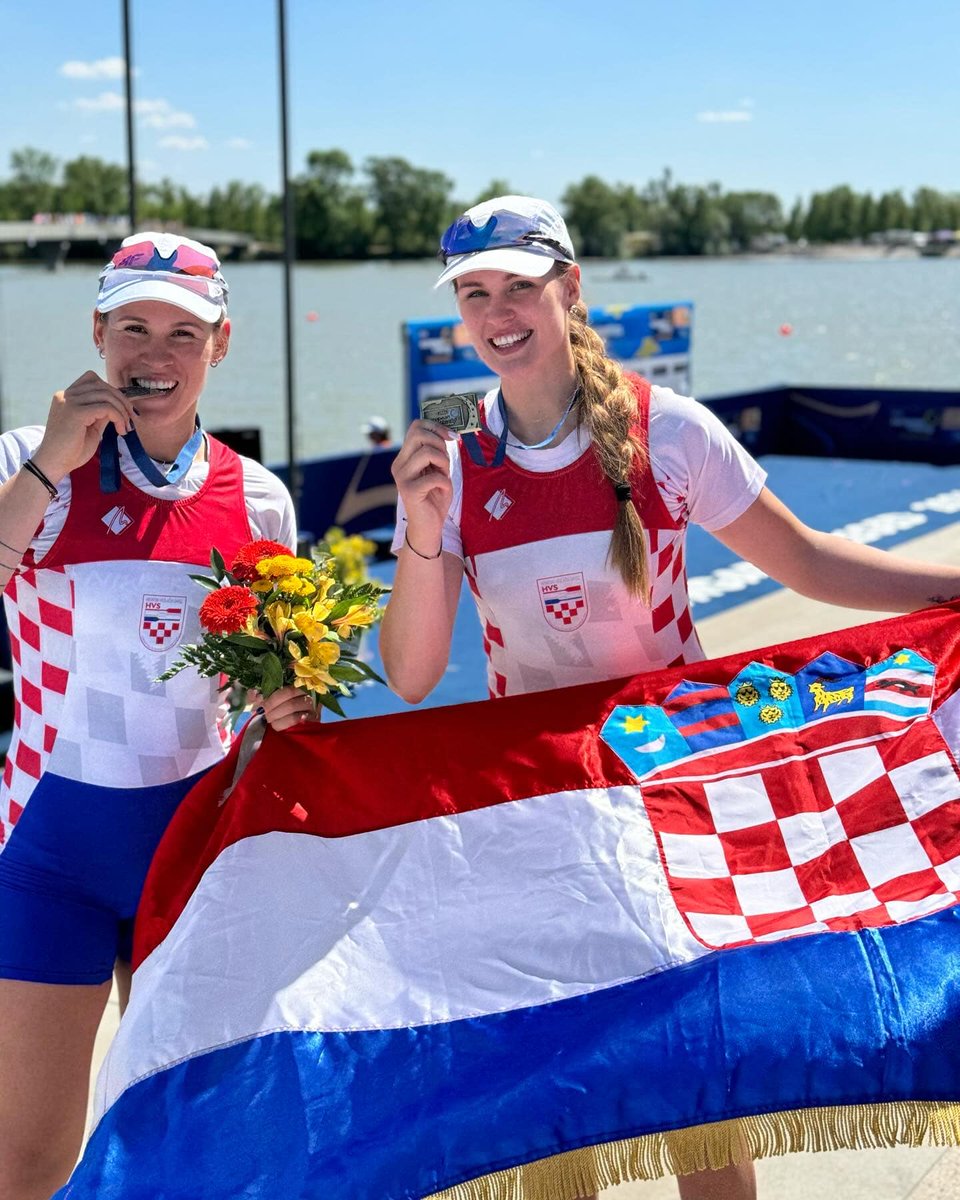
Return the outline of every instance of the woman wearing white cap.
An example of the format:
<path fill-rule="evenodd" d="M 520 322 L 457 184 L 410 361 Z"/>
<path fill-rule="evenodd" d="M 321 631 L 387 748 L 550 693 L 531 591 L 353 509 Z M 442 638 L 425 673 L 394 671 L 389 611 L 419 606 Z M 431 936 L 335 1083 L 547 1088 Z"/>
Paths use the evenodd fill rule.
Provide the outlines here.
<path fill-rule="evenodd" d="M 81 1145 L 93 1042 L 116 966 L 122 995 L 127 985 L 132 919 L 152 852 L 181 796 L 225 751 L 217 725 L 217 683 L 186 671 L 163 685 L 155 682 L 185 642 L 196 640 L 200 590 L 188 575 L 208 566 L 213 544 L 228 556 L 247 541 L 260 538 L 295 545 L 292 501 L 276 476 L 203 433 L 196 412 L 209 368 L 218 366 L 228 351 L 227 286 L 214 251 L 185 237 L 147 232 L 128 238 L 100 275 L 92 338 L 104 362 L 103 375 L 88 370 L 53 398 L 45 425 L 18 429 L 0 436 L 0 568 L 15 667 L 16 718 L 0 791 L 0 1193 L 3 1200 L 44 1200 L 67 1179 Z"/>
<path fill-rule="evenodd" d="M 419 419 L 411 425 L 392 468 L 399 492 L 396 577 L 379 638 L 390 686 L 412 704 L 427 696 L 446 669 L 456 609 L 465 572 L 480 615 L 491 697 L 628 676 L 704 658 L 690 612 L 683 555 L 686 526 L 695 521 L 734 552 L 801 594 L 841 605 L 885 611 L 910 611 L 960 595 L 960 570 L 909 561 L 807 528 L 765 486 L 765 473 L 704 405 L 624 374 L 588 324 L 572 242 L 561 216 L 545 200 L 504 195 L 477 205 L 458 218 L 442 235 L 440 284 L 452 281 L 467 334 L 482 361 L 501 378 L 482 403 L 483 431 L 459 437 L 437 423 Z M 756 1193 L 750 1162 L 680 1178 L 680 1193 L 688 1200 L 745 1200 Z"/>

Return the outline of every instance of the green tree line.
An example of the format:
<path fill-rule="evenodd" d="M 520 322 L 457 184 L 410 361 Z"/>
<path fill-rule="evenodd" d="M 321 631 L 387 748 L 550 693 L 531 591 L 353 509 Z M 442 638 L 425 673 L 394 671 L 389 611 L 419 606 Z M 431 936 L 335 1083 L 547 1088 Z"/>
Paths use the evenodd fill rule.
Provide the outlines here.
<path fill-rule="evenodd" d="M 787 214 L 778 196 L 761 190 L 725 192 L 719 184 L 691 185 L 675 181 L 670 171 L 641 187 L 609 183 L 592 174 L 567 186 L 560 205 L 582 256 L 625 257 L 737 253 L 787 240 L 823 243 L 859 240 L 894 229 L 924 232 L 960 229 L 960 195 L 919 186 L 908 199 L 898 190 L 875 196 L 844 185 L 797 200 Z M 292 180 L 298 257 L 309 259 L 411 258 L 434 255 L 441 230 L 459 212 L 482 199 L 514 190 L 506 180 L 493 180 L 480 196 L 460 200 L 453 195 L 453 182 L 440 171 L 415 166 L 401 157 L 370 157 L 358 168 L 342 148 L 310 152 L 303 171 Z M 123 216 L 127 210 L 127 173 L 124 167 L 85 155 L 63 163 L 41 150 L 26 147 L 11 154 L 9 178 L 0 181 L 0 220 L 29 220 L 37 213 L 86 213 L 100 217 Z M 213 228 L 248 233 L 260 241 L 278 243 L 282 235 L 282 201 L 259 186 L 235 181 L 197 197 L 169 179 L 137 185 L 138 222 Z"/>

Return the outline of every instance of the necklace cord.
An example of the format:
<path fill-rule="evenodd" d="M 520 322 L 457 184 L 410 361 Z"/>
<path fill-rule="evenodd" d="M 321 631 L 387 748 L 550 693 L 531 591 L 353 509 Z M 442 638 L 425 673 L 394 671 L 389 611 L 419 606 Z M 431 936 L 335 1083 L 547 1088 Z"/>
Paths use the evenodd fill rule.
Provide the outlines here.
<path fill-rule="evenodd" d="M 580 394 L 581 386 L 578 382 L 560 418 L 549 434 L 541 441 L 531 444 L 524 443 L 518 439 L 508 443 L 511 447 L 526 450 L 536 450 L 545 448 L 551 444 L 564 424 Z M 506 407 L 501 389 L 498 396 L 498 404 L 504 427 L 505 432 L 509 432 Z"/>

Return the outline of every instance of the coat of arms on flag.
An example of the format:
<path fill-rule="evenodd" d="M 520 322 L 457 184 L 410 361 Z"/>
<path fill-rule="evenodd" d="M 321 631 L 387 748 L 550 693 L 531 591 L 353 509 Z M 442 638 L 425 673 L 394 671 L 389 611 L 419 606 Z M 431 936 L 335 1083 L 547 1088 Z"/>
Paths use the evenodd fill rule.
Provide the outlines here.
<path fill-rule="evenodd" d="M 241 771 L 242 743 L 182 803 L 152 865 L 138 917 L 132 999 L 98 1081 L 95 1131 L 63 1197 L 72 1200 L 187 1198 L 442 1200 L 566 1200 L 619 1182 L 795 1150 L 960 1142 L 960 609 L 949 606 L 793 643 L 602 684 L 265 735 Z"/>
<path fill-rule="evenodd" d="M 165 651 L 173 648 L 178 644 L 182 636 L 186 599 L 180 596 L 143 595 L 140 619 L 140 641 L 147 649 Z"/>

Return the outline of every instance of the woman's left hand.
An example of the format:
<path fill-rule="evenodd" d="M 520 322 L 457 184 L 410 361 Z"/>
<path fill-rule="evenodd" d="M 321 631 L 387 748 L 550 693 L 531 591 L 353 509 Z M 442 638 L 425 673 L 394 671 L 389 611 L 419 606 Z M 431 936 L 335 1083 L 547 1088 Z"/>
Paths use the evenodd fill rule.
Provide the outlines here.
<path fill-rule="evenodd" d="M 263 713 L 269 725 L 278 732 L 302 727 L 306 723 L 316 723 L 321 720 L 312 697 L 302 689 L 290 685 L 274 691 L 268 698 L 262 700 Z"/>

